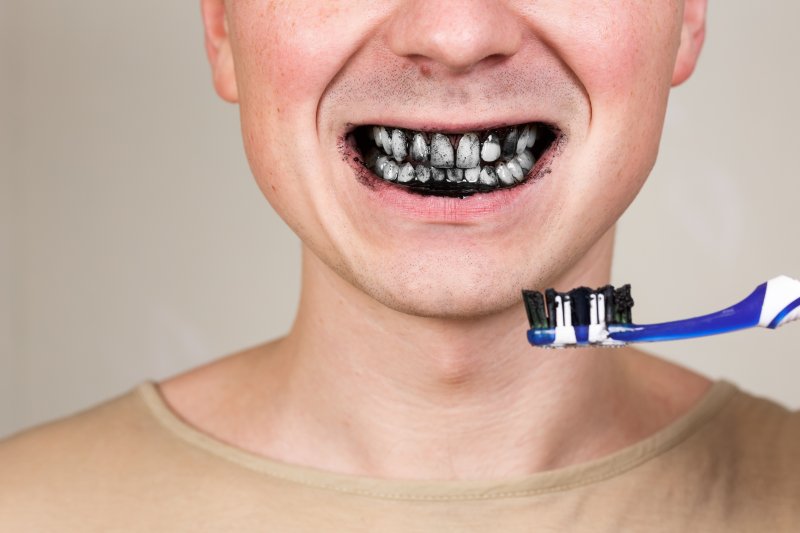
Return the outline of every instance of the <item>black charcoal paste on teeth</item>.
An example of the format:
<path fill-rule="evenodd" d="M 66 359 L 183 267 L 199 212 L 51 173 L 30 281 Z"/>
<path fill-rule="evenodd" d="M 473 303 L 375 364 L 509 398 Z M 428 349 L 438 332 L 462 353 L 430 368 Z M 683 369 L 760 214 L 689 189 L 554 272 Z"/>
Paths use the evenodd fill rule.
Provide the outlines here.
<path fill-rule="evenodd" d="M 383 181 L 404 188 L 415 194 L 465 198 L 478 193 L 486 193 L 512 187 L 525 182 L 536 166 L 536 162 L 554 143 L 556 135 L 552 128 L 543 124 L 533 123 L 459 134 L 446 134 L 408 130 L 383 126 L 360 126 L 351 133 L 356 150 L 360 152 L 364 167 Z M 401 180 L 395 171 L 395 166 L 401 169 L 407 164 L 415 171 Z M 517 170 L 513 180 L 506 176 L 509 163 Z M 497 168 L 501 170 L 502 179 L 498 180 Z M 479 142 L 475 147 L 474 138 Z"/>

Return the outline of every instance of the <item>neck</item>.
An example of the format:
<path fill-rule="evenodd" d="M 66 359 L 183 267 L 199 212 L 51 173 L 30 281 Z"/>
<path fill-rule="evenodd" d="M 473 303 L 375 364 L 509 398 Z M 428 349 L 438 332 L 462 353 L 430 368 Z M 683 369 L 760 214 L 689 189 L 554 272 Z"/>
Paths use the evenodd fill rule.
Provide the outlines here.
<path fill-rule="evenodd" d="M 312 254 L 304 252 L 304 291 L 295 325 L 279 351 L 285 355 L 282 365 L 288 378 L 283 389 L 305 413 L 314 413 L 317 437 L 339 448 L 330 458 L 331 464 L 317 464 L 330 469 L 392 478 L 478 478 L 499 477 L 547 469 L 589 458 L 618 447 L 631 433 L 631 428 L 619 428 L 620 407 L 631 393 L 626 384 L 626 351 L 597 349 L 553 351 L 532 348 L 525 342 L 526 320 L 521 304 L 489 316 L 467 320 L 420 318 L 383 307 L 331 271 Z M 562 288 L 574 283 L 602 285 L 608 282 L 612 241 L 611 233 L 574 269 L 557 283 Z M 309 456 L 293 458 L 306 464 L 320 461 L 318 451 L 309 450 Z"/>
<path fill-rule="evenodd" d="M 205 371 L 227 387 L 216 403 L 225 406 L 224 417 L 217 408 L 198 413 L 196 397 L 212 388 L 202 377 L 193 381 L 207 384 L 191 388 L 192 379 L 175 380 L 164 389 L 183 416 L 211 433 L 251 451 L 287 462 L 343 473 L 400 479 L 496 479 L 514 477 L 595 459 L 622 448 L 656 431 L 685 411 L 707 390 L 708 382 L 685 371 L 628 349 L 581 348 L 554 351 L 533 348 L 525 341 L 526 317 L 521 304 L 494 314 L 472 319 L 434 319 L 407 315 L 385 307 L 341 279 L 308 251 L 304 252 L 303 293 L 295 325 L 286 338 L 233 359 L 233 371 Z M 600 286 L 608 282 L 614 234 L 609 233 L 582 261 L 552 285 L 564 290 L 580 284 Z"/>

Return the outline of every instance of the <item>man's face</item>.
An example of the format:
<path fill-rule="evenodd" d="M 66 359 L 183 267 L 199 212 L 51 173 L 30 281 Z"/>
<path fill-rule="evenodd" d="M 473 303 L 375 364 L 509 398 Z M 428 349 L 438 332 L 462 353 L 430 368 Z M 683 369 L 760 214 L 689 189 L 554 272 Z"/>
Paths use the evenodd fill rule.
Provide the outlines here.
<path fill-rule="evenodd" d="M 608 232 L 643 184 L 655 160 L 670 83 L 676 81 L 676 60 L 694 62 L 678 53 L 684 23 L 682 0 L 537 0 L 405 1 L 231 0 L 226 6 L 228 37 L 216 43 L 215 77 L 221 95 L 240 102 L 244 145 L 255 177 L 267 199 L 315 255 L 347 281 L 389 307 L 424 316 L 473 316 L 500 311 L 517 302 L 520 288 L 547 286 L 580 261 L 601 236 Z M 222 0 L 205 0 L 206 23 L 214 23 L 210 6 Z"/>

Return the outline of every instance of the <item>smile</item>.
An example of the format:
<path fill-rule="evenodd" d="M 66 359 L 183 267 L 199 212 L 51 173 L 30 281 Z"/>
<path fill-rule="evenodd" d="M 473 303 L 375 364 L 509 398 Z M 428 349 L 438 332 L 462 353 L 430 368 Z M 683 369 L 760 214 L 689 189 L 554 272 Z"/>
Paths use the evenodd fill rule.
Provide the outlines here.
<path fill-rule="evenodd" d="M 465 197 L 478 193 L 486 193 L 514 187 L 530 179 L 537 163 L 553 144 L 557 135 L 553 128 L 543 123 L 529 123 L 513 126 L 461 133 L 426 132 L 379 125 L 360 126 L 353 131 L 356 149 L 360 152 L 363 163 L 375 176 L 385 182 L 405 188 L 410 192 L 426 195 L 453 197 Z"/>

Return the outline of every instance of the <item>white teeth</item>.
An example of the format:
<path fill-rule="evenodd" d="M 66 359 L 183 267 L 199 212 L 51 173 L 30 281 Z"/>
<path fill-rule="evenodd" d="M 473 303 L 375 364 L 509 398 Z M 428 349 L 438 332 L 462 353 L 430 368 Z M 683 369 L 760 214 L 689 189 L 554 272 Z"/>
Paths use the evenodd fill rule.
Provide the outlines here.
<path fill-rule="evenodd" d="M 447 181 L 457 183 L 463 181 L 464 175 L 464 171 L 459 168 L 447 168 L 446 171 Z"/>
<path fill-rule="evenodd" d="M 380 132 L 381 128 L 378 126 L 373 126 L 372 129 L 372 137 L 375 144 L 378 148 L 383 148 L 382 140 L 381 139 Z"/>
<path fill-rule="evenodd" d="M 538 127 L 535 125 L 530 125 L 526 127 L 528 131 L 526 147 L 529 148 L 533 147 L 536 141 L 538 133 Z"/>
<path fill-rule="evenodd" d="M 431 167 L 431 175 L 432 179 L 436 182 L 440 182 L 445 180 L 445 171 L 441 169 L 433 167 L 432 169 Z"/>
<path fill-rule="evenodd" d="M 475 167 L 464 170 L 464 176 L 465 180 L 470 183 L 478 183 L 479 177 L 481 171 L 480 167 Z"/>
<path fill-rule="evenodd" d="M 494 162 L 500 157 L 501 149 L 497 136 L 494 134 L 489 134 L 483 144 L 481 151 L 481 159 L 486 162 Z"/>
<path fill-rule="evenodd" d="M 489 186 L 496 186 L 498 182 L 497 175 L 494 168 L 486 166 L 482 169 L 480 173 L 479 180 L 482 184 Z"/>
<path fill-rule="evenodd" d="M 431 160 L 431 166 L 439 168 L 449 168 L 453 166 L 454 162 L 454 153 L 452 145 L 447 137 L 441 134 L 434 134 L 431 141 L 431 152 L 430 156 Z"/>
<path fill-rule="evenodd" d="M 499 181 L 505 185 L 513 185 L 515 182 L 513 176 L 505 163 L 499 163 L 496 167 L 496 171 Z M 388 173 L 388 165 L 393 163 L 390 161 L 387 165 L 387 169 L 384 171 Z"/>
<path fill-rule="evenodd" d="M 405 133 L 399 129 L 393 129 L 391 140 L 392 148 L 392 154 L 397 162 L 400 162 L 404 160 L 408 154 L 407 145 L 407 141 Z"/>
<path fill-rule="evenodd" d="M 461 137 L 458 146 L 456 156 L 456 166 L 463 169 L 473 168 L 479 164 L 479 153 L 480 143 L 477 135 L 473 133 L 467 133 Z"/>
<path fill-rule="evenodd" d="M 416 133 L 413 138 L 411 152 L 412 159 L 419 162 L 423 162 L 427 160 L 429 156 L 430 152 L 429 148 L 424 136 L 420 133 Z"/>
<path fill-rule="evenodd" d="M 425 183 L 431 178 L 431 170 L 429 166 L 423 165 L 418 165 L 415 172 L 416 178 L 418 182 Z"/>
<path fill-rule="evenodd" d="M 396 181 L 398 177 L 399 173 L 399 167 L 394 161 L 388 160 L 385 165 L 383 171 L 383 179 L 390 181 Z"/>
<path fill-rule="evenodd" d="M 384 170 L 386 165 L 389 160 L 387 156 L 383 155 L 378 157 L 375 163 L 375 170 L 377 175 L 383 178 Z"/>
<path fill-rule="evenodd" d="M 521 154 L 525 150 L 527 146 L 528 134 L 528 128 L 525 128 L 517 141 L 516 150 L 516 154 Z"/>
<path fill-rule="evenodd" d="M 398 181 L 402 183 L 407 183 L 411 181 L 415 176 L 415 172 L 413 167 L 411 163 L 407 163 L 402 166 L 399 172 Z"/>
<path fill-rule="evenodd" d="M 391 139 L 386 129 L 381 127 L 379 131 L 378 136 L 380 140 L 380 147 L 382 147 L 384 151 L 387 155 L 392 155 Z"/>
<path fill-rule="evenodd" d="M 512 176 L 517 182 L 521 182 L 524 174 L 520 165 L 516 158 L 514 158 L 507 163 L 507 168 L 510 172 Z"/>
<path fill-rule="evenodd" d="M 532 153 L 528 150 L 524 150 L 523 152 L 516 157 L 524 173 L 526 173 L 532 169 L 535 163 L 535 159 Z"/>

